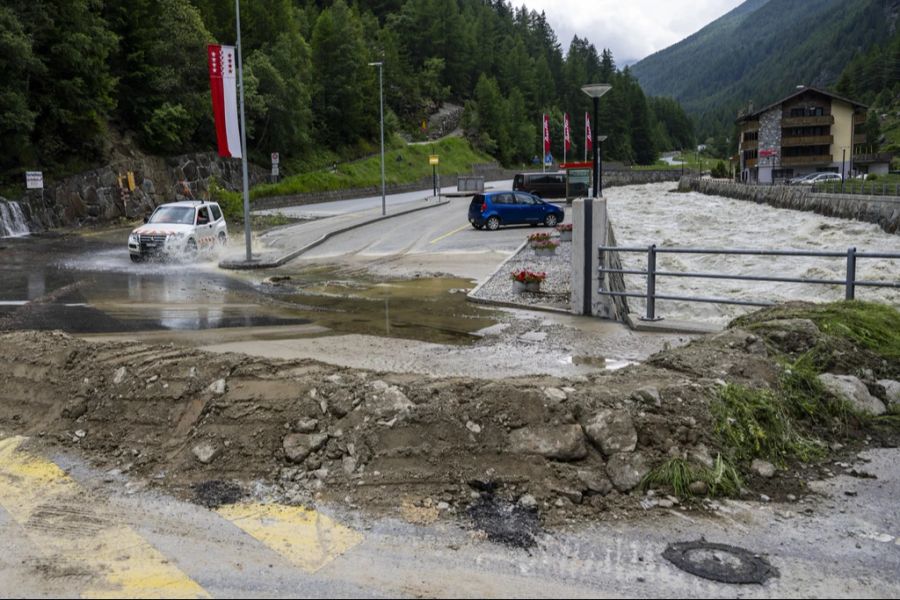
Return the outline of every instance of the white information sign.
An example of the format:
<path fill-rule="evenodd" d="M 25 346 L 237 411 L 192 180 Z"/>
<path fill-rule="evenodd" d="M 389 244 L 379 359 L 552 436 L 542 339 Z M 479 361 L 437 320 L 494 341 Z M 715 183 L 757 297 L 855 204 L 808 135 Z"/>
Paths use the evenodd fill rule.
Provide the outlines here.
<path fill-rule="evenodd" d="M 43 175 L 41 171 L 27 171 L 26 174 L 26 185 L 27 189 L 43 189 Z"/>

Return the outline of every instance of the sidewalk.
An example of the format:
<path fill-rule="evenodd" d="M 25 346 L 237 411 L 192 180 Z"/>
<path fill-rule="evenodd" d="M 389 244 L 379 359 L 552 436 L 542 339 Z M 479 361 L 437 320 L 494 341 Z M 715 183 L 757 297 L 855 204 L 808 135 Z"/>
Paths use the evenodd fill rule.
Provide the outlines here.
<path fill-rule="evenodd" d="M 336 235 L 387 219 L 447 204 L 450 200 L 439 200 L 434 197 L 427 198 L 390 206 L 386 215 L 382 215 L 380 207 L 349 213 L 278 228 L 263 234 L 258 238 L 264 249 L 253 255 L 253 260 L 247 262 L 243 253 L 222 260 L 219 264 L 219 268 L 241 270 L 271 268 L 281 266 Z"/>

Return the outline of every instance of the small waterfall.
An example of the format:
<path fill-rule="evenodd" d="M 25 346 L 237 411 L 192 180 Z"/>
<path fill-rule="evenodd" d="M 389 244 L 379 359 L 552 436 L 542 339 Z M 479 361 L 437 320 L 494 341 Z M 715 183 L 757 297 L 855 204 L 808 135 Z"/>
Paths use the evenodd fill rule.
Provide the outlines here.
<path fill-rule="evenodd" d="M 12 202 L 0 201 L 0 238 L 5 237 L 16 237 L 30 234 L 29 226 L 21 207 L 18 202 Z"/>

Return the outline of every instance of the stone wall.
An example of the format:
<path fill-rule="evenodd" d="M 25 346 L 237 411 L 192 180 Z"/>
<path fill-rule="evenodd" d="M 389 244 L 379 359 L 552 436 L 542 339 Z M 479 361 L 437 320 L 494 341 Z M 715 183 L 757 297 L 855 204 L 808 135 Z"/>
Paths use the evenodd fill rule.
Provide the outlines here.
<path fill-rule="evenodd" d="M 679 189 L 683 191 L 691 191 L 766 204 L 779 208 L 808 211 L 824 215 L 875 223 L 888 233 L 900 233 L 900 197 L 814 193 L 806 186 L 772 186 L 750 185 L 721 180 L 691 178 L 685 177 L 679 182 Z"/>
<path fill-rule="evenodd" d="M 162 203 L 193 198 L 208 198 L 209 185 L 212 178 L 228 189 L 239 190 L 242 184 L 241 161 L 221 158 L 212 153 L 199 153 L 163 158 L 135 153 L 103 167 L 55 181 L 49 181 L 45 172 L 45 190 L 30 190 L 18 200 L 23 207 L 32 231 L 60 227 L 112 221 L 120 218 L 137 219 Z M 134 173 L 135 190 L 123 192 L 119 184 L 119 175 L 124 176 L 129 171 Z M 262 169 L 251 165 L 250 174 L 251 184 L 263 181 L 266 174 Z"/>

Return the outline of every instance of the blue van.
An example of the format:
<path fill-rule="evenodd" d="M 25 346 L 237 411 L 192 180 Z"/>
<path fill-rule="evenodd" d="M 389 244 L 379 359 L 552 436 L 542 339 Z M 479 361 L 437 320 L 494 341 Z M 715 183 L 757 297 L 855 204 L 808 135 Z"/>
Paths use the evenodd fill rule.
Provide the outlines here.
<path fill-rule="evenodd" d="M 542 224 L 549 227 L 553 227 L 564 220 L 564 213 L 563 209 L 555 205 L 548 203 L 529 193 L 515 191 L 496 191 L 487 193 L 475 195 L 470 204 L 468 214 L 469 222 L 477 229 L 497 230 L 501 225 L 525 224 L 538 225 Z"/>

